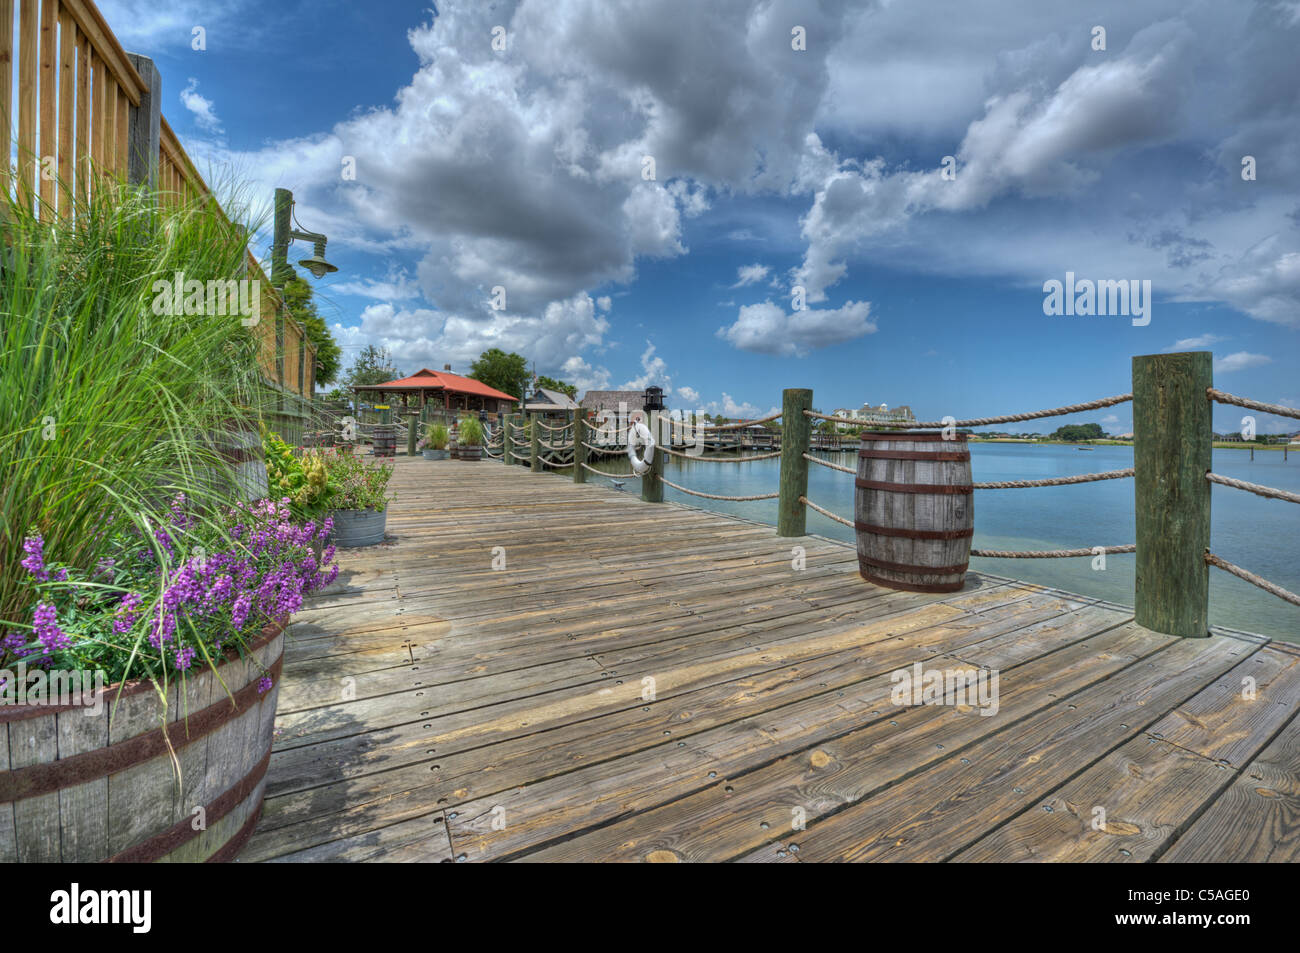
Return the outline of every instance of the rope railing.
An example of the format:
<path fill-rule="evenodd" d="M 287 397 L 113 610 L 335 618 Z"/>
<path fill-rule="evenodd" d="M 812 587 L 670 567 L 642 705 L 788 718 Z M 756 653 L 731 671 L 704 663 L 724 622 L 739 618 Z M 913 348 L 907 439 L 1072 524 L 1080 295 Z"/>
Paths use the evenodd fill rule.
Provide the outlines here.
<path fill-rule="evenodd" d="M 625 449 L 602 447 L 595 446 L 582 440 L 582 445 L 588 449 L 597 452 L 612 455 L 619 455 L 625 453 Z"/>
<path fill-rule="evenodd" d="M 552 461 L 540 456 L 538 459 L 542 466 L 550 468 L 567 468 L 572 466 L 572 461 L 565 462 L 561 461 Z"/>
<path fill-rule="evenodd" d="M 802 453 L 802 458 L 808 461 L 827 468 L 852 475 L 856 476 L 856 470 L 853 468 L 833 463 L 822 459 L 805 452 L 806 453 Z"/>
<path fill-rule="evenodd" d="M 659 447 L 665 454 L 683 459 L 698 460 L 715 463 L 741 463 L 759 460 L 773 459 L 781 456 L 781 451 L 737 457 L 713 457 L 698 456 L 674 450 L 668 447 Z"/>
<path fill-rule="evenodd" d="M 1206 390 L 1208 398 L 1219 403 L 1230 404 L 1266 413 L 1300 419 L 1300 409 L 1276 404 L 1271 404 L 1242 397 L 1221 391 L 1211 387 Z"/>
<path fill-rule="evenodd" d="M 531 421 L 542 429 L 553 432 L 567 431 L 573 425 L 567 422 L 561 425 L 549 425 L 540 420 Z"/>
<path fill-rule="evenodd" d="M 726 501 L 741 502 L 756 501 L 779 498 L 779 493 L 737 496 L 710 494 L 683 487 L 660 476 L 660 480 L 663 484 L 688 495 L 702 498 Z"/>
<path fill-rule="evenodd" d="M 1064 477 L 1037 480 L 972 483 L 974 489 L 1001 489 L 1038 487 L 1068 485 L 1117 479 L 1130 478 L 1135 475 L 1134 467 L 1125 469 Z"/>
<path fill-rule="evenodd" d="M 626 478 L 631 475 L 624 473 L 612 473 L 598 469 L 585 463 L 581 464 L 584 469 L 592 473 L 614 479 Z"/>
<path fill-rule="evenodd" d="M 1101 546 L 1097 547 L 1066 550 L 1010 551 L 971 549 L 969 555 L 990 558 L 1064 558 L 1088 556 L 1093 556 L 1101 554 L 1136 553 L 1136 544 L 1126 544 L 1115 546 Z"/>
<path fill-rule="evenodd" d="M 690 424 L 667 417 L 672 428 L 720 431 L 739 429 L 776 420 L 782 417 L 782 412 L 776 412 L 761 418 L 719 425 L 715 424 Z"/>
<path fill-rule="evenodd" d="M 1300 494 L 1223 476 L 1209 471 L 1205 477 L 1210 482 L 1249 492 L 1264 497 L 1283 500 L 1294 503 L 1300 503 Z"/>
<path fill-rule="evenodd" d="M 1294 605 L 1300 606 L 1300 596 L 1236 565 L 1223 559 L 1215 554 L 1207 551 L 1205 555 L 1206 563 L 1217 567 L 1253 585 Z"/>
<path fill-rule="evenodd" d="M 799 501 L 824 516 L 834 521 L 850 528 L 854 528 L 853 522 L 837 515 L 825 509 L 803 496 L 799 496 Z"/>
<path fill-rule="evenodd" d="M 900 429 L 942 429 L 952 427 L 970 427 L 1022 421 L 1069 414 L 1111 406 L 1133 400 L 1132 392 L 1082 403 L 1026 413 L 963 420 L 932 422 L 919 422 L 899 425 Z M 824 414 L 809 410 L 802 411 L 807 417 L 858 426 L 864 426 L 864 421 Z"/>

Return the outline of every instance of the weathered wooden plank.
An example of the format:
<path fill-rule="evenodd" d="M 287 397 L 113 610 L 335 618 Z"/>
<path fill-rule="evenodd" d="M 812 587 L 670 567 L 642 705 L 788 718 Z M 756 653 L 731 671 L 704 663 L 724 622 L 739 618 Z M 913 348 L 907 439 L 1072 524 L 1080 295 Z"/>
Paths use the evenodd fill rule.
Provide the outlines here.
<path fill-rule="evenodd" d="M 1159 859 L 1163 862 L 1269 862 L 1300 863 L 1300 717 L 1293 716 L 1283 730 L 1240 774 L 1233 783 L 1175 842 Z"/>
<path fill-rule="evenodd" d="M 59 792 L 21 799 L 13 804 L 14 826 L 18 860 L 23 863 L 59 862 L 61 854 Z M 57 720 L 55 714 L 47 714 L 8 723 L 10 768 L 19 768 L 55 760 L 58 750 Z"/>
<path fill-rule="evenodd" d="M 802 860 L 941 860 L 953 856 L 988 830 L 1024 809 L 1119 745 L 1140 734 L 1145 727 L 1250 654 L 1254 648 L 1219 636 L 1208 641 L 1190 640 L 1175 643 L 1154 656 L 1017 724 L 1014 731 L 1002 732 L 950 756 L 935 767 L 850 806 L 785 842 L 798 844 Z"/>
<path fill-rule="evenodd" d="M 12 802 L 0 802 L 0 863 L 16 863 L 18 858 L 15 831 L 14 807 Z M 9 737 L 8 724 L 0 723 L 0 770 L 7 770 L 11 767 L 9 756 Z"/>
<path fill-rule="evenodd" d="M 1054 703 L 1054 699 L 1093 684 L 1166 645 L 1169 640 L 1128 625 L 1062 648 L 1002 673 L 998 715 L 984 718 L 975 710 L 933 706 L 900 708 L 889 703 L 888 694 L 869 724 L 846 733 L 824 732 L 822 741 L 775 760 L 754 771 L 741 774 L 728 765 L 716 782 L 689 796 L 530 856 L 529 860 L 563 860 L 580 856 L 593 860 L 644 860 L 650 853 L 667 852 L 687 861 L 723 861 L 757 849 L 797 823 L 806 824 L 933 764 L 940 763 L 965 746 L 995 732 L 1014 731 L 1016 723 Z M 1087 633 L 1105 622 L 1083 615 L 1078 631 Z M 1020 635 L 1014 630 L 1007 642 Z"/>
<path fill-rule="evenodd" d="M 63 863 L 87 863 L 98 862 L 108 855 L 108 778 L 101 777 L 62 789 L 57 794 L 61 832 L 61 858 Z M 108 741 L 108 712 L 106 703 L 97 715 L 88 707 L 61 712 L 56 715 L 58 757 L 63 758 L 104 747 Z"/>
<path fill-rule="evenodd" d="M 1295 696 L 1300 687 L 1300 659 L 1265 647 L 1136 738 L 1110 754 L 1040 804 L 1027 810 L 953 859 L 968 861 L 1032 860 L 1115 862 L 1150 860 L 1159 855 L 1187 824 L 1234 781 L 1236 767 L 1244 766 L 1293 714 L 1284 700 Z M 1256 698 L 1237 703 L 1246 674 L 1261 683 Z"/>

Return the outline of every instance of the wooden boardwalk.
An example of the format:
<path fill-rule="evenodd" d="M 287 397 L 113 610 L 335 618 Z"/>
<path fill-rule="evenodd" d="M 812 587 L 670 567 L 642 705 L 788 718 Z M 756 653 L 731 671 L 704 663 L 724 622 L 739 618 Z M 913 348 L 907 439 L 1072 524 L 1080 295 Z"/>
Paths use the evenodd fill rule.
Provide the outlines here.
<path fill-rule="evenodd" d="M 349 861 L 761 861 L 886 860 L 1297 861 L 1300 845 L 1300 649 L 1242 634 L 1185 641 L 1137 627 L 1128 609 L 977 573 L 960 594 L 920 595 L 878 589 L 859 578 L 853 549 L 821 538 L 782 539 L 770 527 L 672 504 L 643 504 L 637 495 L 499 464 L 397 459 L 387 545 L 342 553 L 340 584 L 314 599 L 291 626 L 264 815 L 241 860 Z M 996 669 L 1000 677 L 996 715 L 971 706 L 893 704 L 891 674 L 919 662 L 928 670 Z M 806 569 L 791 567 L 794 544 L 806 549 Z M 504 547 L 505 569 L 493 569 L 494 547 Z"/>

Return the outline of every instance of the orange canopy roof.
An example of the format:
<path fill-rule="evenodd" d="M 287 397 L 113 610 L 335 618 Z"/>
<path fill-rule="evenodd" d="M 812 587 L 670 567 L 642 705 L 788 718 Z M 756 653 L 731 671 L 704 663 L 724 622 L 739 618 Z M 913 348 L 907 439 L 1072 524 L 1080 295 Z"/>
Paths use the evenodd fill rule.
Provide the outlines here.
<path fill-rule="evenodd" d="M 461 393 L 512 401 L 519 399 L 474 379 L 446 372 L 438 372 L 428 369 L 422 369 L 414 375 L 380 384 L 362 387 L 356 389 L 388 389 L 392 390 L 441 389 Z"/>

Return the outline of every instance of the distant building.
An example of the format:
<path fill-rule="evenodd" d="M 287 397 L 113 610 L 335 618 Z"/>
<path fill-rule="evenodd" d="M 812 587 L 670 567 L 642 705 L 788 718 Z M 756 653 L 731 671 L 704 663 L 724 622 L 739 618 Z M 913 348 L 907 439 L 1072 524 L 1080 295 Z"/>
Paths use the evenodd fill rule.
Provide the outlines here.
<path fill-rule="evenodd" d="M 524 404 L 524 413 L 539 413 L 547 417 L 568 417 L 569 413 L 579 409 L 579 404 L 565 393 L 546 388 L 537 387 Z"/>
<path fill-rule="evenodd" d="M 911 410 L 909 405 L 903 405 L 891 410 L 884 404 L 874 407 L 865 403 L 861 408 L 855 409 L 840 408 L 833 411 L 834 416 L 847 417 L 865 427 L 876 426 L 914 426 L 917 421 Z M 839 429 L 846 429 L 850 425 L 838 424 Z"/>
<path fill-rule="evenodd" d="M 484 411 L 494 414 L 510 412 L 517 398 L 475 380 L 445 371 L 439 372 L 425 368 L 411 376 L 375 385 L 359 385 L 352 388 L 359 400 L 375 403 L 382 401 L 391 406 L 399 404 L 404 408 L 419 409 L 429 406 L 447 411 Z"/>
<path fill-rule="evenodd" d="M 584 413 L 590 415 L 605 411 L 616 413 L 622 410 L 627 413 L 644 409 L 644 390 L 590 390 L 585 393 L 579 405 Z"/>

